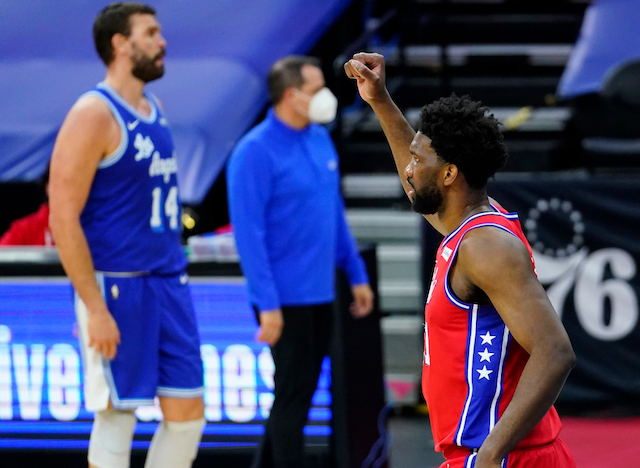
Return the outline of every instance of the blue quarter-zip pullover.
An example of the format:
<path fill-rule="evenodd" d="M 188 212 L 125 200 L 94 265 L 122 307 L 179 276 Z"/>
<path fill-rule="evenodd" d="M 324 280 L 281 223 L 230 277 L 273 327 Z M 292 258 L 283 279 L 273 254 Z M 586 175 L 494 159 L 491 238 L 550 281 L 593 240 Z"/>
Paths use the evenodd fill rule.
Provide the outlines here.
<path fill-rule="evenodd" d="M 336 265 L 344 270 L 352 285 L 367 283 L 368 279 L 365 268 L 346 223 L 344 203 L 341 196 L 337 153 L 327 130 L 320 125 L 312 124 L 301 130 L 292 128 L 279 120 L 273 109 L 269 109 L 266 119 L 241 138 L 227 165 L 227 177 L 230 218 L 234 229 L 242 269 L 247 281 L 250 300 L 262 311 L 289 305 L 305 305 L 331 302 L 334 298 L 334 278 Z"/>

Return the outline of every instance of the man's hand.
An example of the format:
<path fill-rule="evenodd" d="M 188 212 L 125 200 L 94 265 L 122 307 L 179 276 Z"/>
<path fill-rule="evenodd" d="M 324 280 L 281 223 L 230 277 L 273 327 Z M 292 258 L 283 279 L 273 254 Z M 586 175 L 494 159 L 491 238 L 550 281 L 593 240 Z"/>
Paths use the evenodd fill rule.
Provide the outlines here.
<path fill-rule="evenodd" d="M 372 290 L 368 283 L 354 285 L 351 289 L 354 300 L 350 307 L 351 314 L 355 318 L 361 318 L 367 316 L 372 311 L 374 295 Z"/>
<path fill-rule="evenodd" d="M 270 346 L 274 346 L 280 338 L 284 323 L 281 309 L 271 309 L 273 310 L 261 311 L 260 314 L 260 326 L 256 334 L 256 341 L 267 342 Z"/>
<path fill-rule="evenodd" d="M 359 92 L 363 100 L 371 104 L 374 101 L 388 98 L 388 94 L 385 83 L 385 61 L 382 55 L 374 53 L 356 53 L 352 59 L 346 62 L 344 66 L 345 72 L 348 77 L 356 80 Z"/>
<path fill-rule="evenodd" d="M 89 346 L 94 347 L 96 352 L 101 353 L 103 357 L 113 360 L 117 352 L 117 347 L 120 343 L 120 333 L 117 324 L 108 310 L 104 309 L 99 311 L 89 312 L 88 322 Z"/>

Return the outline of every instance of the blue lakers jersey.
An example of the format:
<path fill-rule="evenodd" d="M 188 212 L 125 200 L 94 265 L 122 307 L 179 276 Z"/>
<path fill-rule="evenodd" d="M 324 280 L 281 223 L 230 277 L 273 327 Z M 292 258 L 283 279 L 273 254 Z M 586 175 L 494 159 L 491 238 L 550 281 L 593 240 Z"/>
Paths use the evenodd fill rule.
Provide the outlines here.
<path fill-rule="evenodd" d="M 144 93 L 152 109 L 148 116 L 142 115 L 105 83 L 99 83 L 96 88 L 88 93 L 101 99 L 108 105 L 121 129 L 121 141 L 117 149 L 100 162 L 84 209 L 81 216 L 81 222 L 91 253 L 96 270 L 108 272 L 147 272 L 163 274 L 176 272 L 185 268 L 187 261 L 180 243 L 181 217 L 177 183 L 177 161 L 171 135 L 166 118 L 153 95 Z"/>

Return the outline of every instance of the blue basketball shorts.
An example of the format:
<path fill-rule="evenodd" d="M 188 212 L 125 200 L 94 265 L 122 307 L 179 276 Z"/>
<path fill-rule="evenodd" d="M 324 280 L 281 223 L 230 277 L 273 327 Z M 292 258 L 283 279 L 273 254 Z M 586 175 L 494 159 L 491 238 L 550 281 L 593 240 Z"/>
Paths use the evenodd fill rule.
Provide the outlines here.
<path fill-rule="evenodd" d="M 114 360 L 105 359 L 88 346 L 87 309 L 76 293 L 76 315 L 82 348 L 85 404 L 88 411 L 99 411 L 107 408 L 109 400 L 114 408 L 126 410 L 145 405 L 153 405 L 155 395 L 180 398 L 191 398 L 203 395 L 203 371 L 198 330 L 186 273 L 165 276 L 130 273 L 97 273 L 96 277 L 105 297 L 106 303 L 119 328 L 121 340 Z"/>

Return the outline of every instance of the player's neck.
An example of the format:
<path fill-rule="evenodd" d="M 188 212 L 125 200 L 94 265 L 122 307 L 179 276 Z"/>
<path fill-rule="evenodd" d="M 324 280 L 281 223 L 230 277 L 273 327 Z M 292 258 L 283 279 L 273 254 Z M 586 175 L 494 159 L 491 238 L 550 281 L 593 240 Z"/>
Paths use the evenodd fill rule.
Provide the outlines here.
<path fill-rule="evenodd" d="M 491 211 L 492 208 L 485 190 L 474 191 L 467 191 L 459 193 L 452 193 L 444 200 L 442 213 L 438 213 L 440 221 L 447 231 L 447 234 L 452 232 L 460 226 L 466 219 L 475 214 L 482 212 Z"/>
<path fill-rule="evenodd" d="M 149 107 L 143 92 L 145 83 L 132 75 L 129 71 L 120 70 L 114 67 L 108 70 L 104 82 L 112 88 L 128 103 L 137 110 L 144 115 L 149 112 Z"/>

